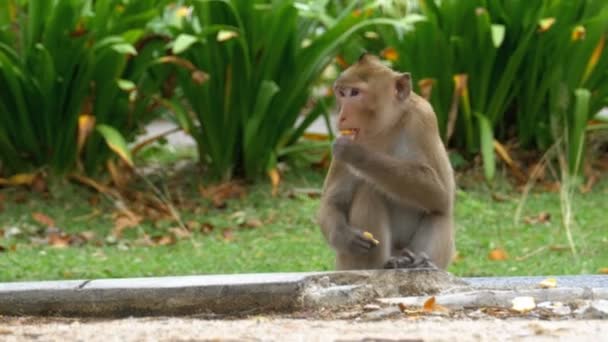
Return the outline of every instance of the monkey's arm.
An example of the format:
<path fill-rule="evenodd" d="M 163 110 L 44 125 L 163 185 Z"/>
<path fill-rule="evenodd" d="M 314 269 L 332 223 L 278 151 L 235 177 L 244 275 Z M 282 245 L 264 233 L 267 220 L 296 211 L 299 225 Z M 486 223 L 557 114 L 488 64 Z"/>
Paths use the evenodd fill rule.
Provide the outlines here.
<path fill-rule="evenodd" d="M 348 216 L 356 188 L 360 184 L 361 180 L 354 176 L 349 172 L 344 164 L 338 161 L 333 161 L 326 179 L 317 220 L 328 243 L 338 251 L 359 254 L 366 253 L 375 246 L 374 242 L 363 235 L 363 232 L 350 226 L 348 220 Z"/>
<path fill-rule="evenodd" d="M 450 210 L 451 196 L 448 188 L 443 184 L 437 171 L 428 164 L 420 161 L 399 159 L 387 154 L 372 151 L 367 148 L 348 139 L 338 138 L 334 144 L 334 157 L 355 168 L 366 179 L 394 199 L 408 205 L 413 205 L 431 212 L 444 213 Z"/>

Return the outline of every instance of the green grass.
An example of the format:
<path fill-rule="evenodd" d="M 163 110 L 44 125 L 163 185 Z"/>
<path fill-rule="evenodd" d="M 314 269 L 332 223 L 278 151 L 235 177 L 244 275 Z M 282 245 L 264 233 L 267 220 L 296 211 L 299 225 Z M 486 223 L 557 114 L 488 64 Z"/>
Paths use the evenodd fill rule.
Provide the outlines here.
<path fill-rule="evenodd" d="M 142 234 L 165 236 L 176 223 L 169 219 L 155 222 L 145 221 L 140 227 L 128 230 L 122 239 L 111 241 L 106 239 L 114 225 L 113 217 L 114 207 L 110 200 L 102 196 L 100 202 L 93 207 L 87 201 L 95 194 L 84 187 L 60 180 L 52 181 L 51 198 L 22 189 L 9 188 L 0 190 L 4 209 L 0 213 L 0 228 L 5 234 L 17 227 L 22 234 L 8 238 L 0 237 L 0 244 L 4 249 L 0 254 L 0 281 L 37 280 L 179 275 L 196 274 L 330 270 L 333 266 L 333 258 L 314 221 L 319 199 L 302 195 L 288 195 L 295 188 L 320 188 L 324 172 L 298 168 L 287 173 L 278 198 L 270 196 L 270 185 L 261 182 L 247 187 L 248 195 L 244 200 L 230 200 L 226 209 L 216 209 L 197 195 L 195 174 L 167 176 L 168 188 L 181 192 L 194 205 L 194 209 L 180 208 L 183 221 L 207 222 L 215 227 L 210 234 L 196 233 L 169 246 L 148 246 L 137 243 Z M 507 199 L 501 202 L 494 201 L 489 191 L 483 185 L 474 185 L 458 191 L 456 212 L 458 260 L 448 269 L 459 276 L 482 276 L 595 273 L 601 268 L 608 267 L 608 237 L 605 232 L 606 224 L 605 199 L 608 192 L 608 181 L 603 180 L 588 194 L 578 194 L 574 200 L 577 225 L 573 232 L 580 255 L 575 259 L 568 250 L 555 251 L 555 246 L 567 246 L 566 236 L 560 224 L 559 198 L 557 193 L 532 193 L 528 199 L 522 216 L 533 216 L 546 210 L 552 217 L 547 224 L 515 224 L 513 219 L 520 195 L 504 185 L 501 192 Z M 44 236 L 39 224 L 32 219 L 33 212 L 41 212 L 53 218 L 56 226 L 67 232 L 96 231 L 96 237 L 83 245 L 58 248 L 32 243 L 31 236 Z M 504 248 L 510 257 L 505 261 L 488 260 L 488 252 L 497 247 Z M 239 221 L 243 216 L 247 219 L 260 219 L 265 225 L 257 228 L 239 227 Z M 233 239 L 227 242 L 223 232 L 227 229 L 233 230 Z M 150 177 L 157 184 L 162 185 L 163 178 Z M 179 180 L 179 189 L 172 184 L 170 178 Z"/>

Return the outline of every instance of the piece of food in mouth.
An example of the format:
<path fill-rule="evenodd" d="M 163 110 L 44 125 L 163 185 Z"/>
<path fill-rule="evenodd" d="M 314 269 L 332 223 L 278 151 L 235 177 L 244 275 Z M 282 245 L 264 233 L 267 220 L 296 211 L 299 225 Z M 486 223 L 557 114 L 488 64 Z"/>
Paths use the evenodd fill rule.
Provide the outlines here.
<path fill-rule="evenodd" d="M 367 239 L 372 241 L 376 246 L 377 244 L 378 246 L 379 242 L 378 240 L 374 238 L 373 234 L 367 231 L 365 231 L 364 233 L 363 231 L 363 236 Z"/>
<path fill-rule="evenodd" d="M 348 136 L 352 138 L 353 139 L 357 136 L 358 130 L 359 129 L 344 129 L 339 131 L 342 136 Z"/>

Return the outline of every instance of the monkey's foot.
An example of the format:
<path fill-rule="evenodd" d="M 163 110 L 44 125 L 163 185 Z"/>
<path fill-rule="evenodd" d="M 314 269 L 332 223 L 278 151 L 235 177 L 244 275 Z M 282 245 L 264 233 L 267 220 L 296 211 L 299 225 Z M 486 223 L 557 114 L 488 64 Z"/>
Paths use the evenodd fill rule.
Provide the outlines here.
<path fill-rule="evenodd" d="M 430 259 L 425 253 L 416 254 L 404 248 L 401 255 L 392 257 L 385 263 L 384 268 L 387 269 L 409 269 L 422 268 L 439 269 Z"/>

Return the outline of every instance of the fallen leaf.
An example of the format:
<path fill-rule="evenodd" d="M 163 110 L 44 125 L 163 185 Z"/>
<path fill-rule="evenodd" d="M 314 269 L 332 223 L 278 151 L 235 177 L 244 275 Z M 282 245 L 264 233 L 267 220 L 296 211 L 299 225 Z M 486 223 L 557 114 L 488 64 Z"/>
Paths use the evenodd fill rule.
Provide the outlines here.
<path fill-rule="evenodd" d="M 115 163 L 112 159 L 108 159 L 107 164 L 107 168 L 113 183 L 118 190 L 124 190 L 127 186 L 130 181 L 132 171 L 127 167 L 124 163 L 120 164 Z M 125 167 L 121 167 L 121 165 L 125 165 Z"/>
<path fill-rule="evenodd" d="M 111 234 L 117 237 L 120 237 L 125 229 L 132 228 L 138 226 L 142 219 L 140 216 L 133 214 L 125 214 L 121 213 L 115 218 L 114 223 L 114 227 Z"/>
<path fill-rule="evenodd" d="M 536 307 L 535 301 L 533 297 L 527 296 L 520 296 L 522 297 L 517 297 L 512 300 L 512 310 L 514 310 L 521 313 L 530 311 Z"/>
<path fill-rule="evenodd" d="M 262 226 L 263 226 L 263 222 L 259 219 L 254 218 L 252 219 L 248 219 L 244 224 L 245 227 L 250 228 L 258 228 Z"/>
<path fill-rule="evenodd" d="M 93 240 L 96 238 L 96 233 L 93 231 L 83 231 L 79 233 L 78 236 L 86 242 Z"/>
<path fill-rule="evenodd" d="M 500 248 L 495 248 L 488 254 L 488 258 L 491 260 L 496 261 L 503 261 L 508 259 L 509 258 L 508 255 L 504 249 Z"/>
<path fill-rule="evenodd" d="M 452 262 L 456 263 L 460 262 L 464 260 L 464 256 L 457 250 L 454 254 L 452 258 Z"/>
<path fill-rule="evenodd" d="M 608 274 L 608 267 L 603 267 L 604 268 L 600 268 L 598 271 L 598 273 L 603 274 Z"/>
<path fill-rule="evenodd" d="M 524 223 L 529 224 L 544 224 L 549 223 L 551 217 L 549 213 L 547 212 L 542 212 L 535 216 L 527 216 L 523 218 Z"/>
<path fill-rule="evenodd" d="M 234 237 L 233 230 L 229 228 L 222 230 L 222 237 L 224 241 L 229 242 L 233 241 L 234 239 Z"/>
<path fill-rule="evenodd" d="M 246 193 L 245 187 L 240 184 L 240 183 L 232 181 L 213 186 L 206 187 L 200 186 L 199 189 L 200 194 L 204 197 L 211 200 L 214 206 L 219 209 L 226 207 L 226 199 L 242 198 L 241 199 L 245 197 Z"/>
<path fill-rule="evenodd" d="M 53 219 L 46 215 L 42 213 L 38 212 L 34 212 L 33 214 L 32 212 L 32 218 L 37 222 L 42 225 L 47 227 L 51 227 L 55 226 L 55 222 Z"/>
<path fill-rule="evenodd" d="M 7 250 L 7 248 L 2 245 L 0 245 L 0 252 L 6 252 Z"/>
<path fill-rule="evenodd" d="M 201 230 L 200 228 L 201 233 L 205 234 L 209 234 L 213 231 L 214 227 L 212 224 L 206 222 L 201 225 Z"/>
<path fill-rule="evenodd" d="M 423 311 L 428 313 L 433 312 L 448 313 L 449 309 L 437 303 L 436 304 L 436 300 L 435 296 L 432 296 L 425 301 L 423 305 Z"/>
<path fill-rule="evenodd" d="M 186 225 L 187 229 L 191 231 L 195 231 L 198 230 L 201 225 L 200 226 L 199 222 L 192 220 L 188 221 L 187 220 Z"/>
<path fill-rule="evenodd" d="M 55 248 L 65 248 L 69 246 L 71 241 L 71 237 L 69 235 L 62 232 L 56 232 L 48 235 L 48 241 L 49 245 Z"/>
<path fill-rule="evenodd" d="M 39 193 L 47 193 L 48 191 L 48 185 L 46 181 L 42 175 L 41 174 L 37 174 L 37 175 L 32 182 L 30 186 L 33 191 Z"/>
<path fill-rule="evenodd" d="M 94 195 L 93 195 L 88 198 L 88 202 L 90 206 L 95 207 L 99 204 L 100 200 L 100 197 L 96 194 Z"/>
<path fill-rule="evenodd" d="M 557 286 L 557 280 L 554 278 L 547 278 L 540 282 L 539 285 L 540 287 L 545 289 L 558 287 Z"/>
<path fill-rule="evenodd" d="M 176 238 L 172 235 L 162 235 L 164 236 L 154 237 L 152 240 L 154 241 L 155 245 L 161 246 L 165 246 L 175 244 L 176 242 Z"/>
<path fill-rule="evenodd" d="M 191 232 L 188 230 L 184 228 L 180 227 L 174 227 L 169 229 L 169 231 L 178 239 L 183 239 L 188 238 L 191 236 Z"/>
<path fill-rule="evenodd" d="M 553 245 L 549 247 L 549 250 L 554 251 L 560 252 L 565 251 L 569 251 L 570 249 L 571 248 L 565 245 Z"/>
<path fill-rule="evenodd" d="M 491 192 L 493 193 L 491 195 L 493 200 L 497 202 L 504 202 L 508 200 L 509 198 L 509 197 L 503 194 L 495 192 Z"/>
<path fill-rule="evenodd" d="M 0 186 L 6 185 L 7 186 L 18 186 L 23 185 L 30 186 L 33 182 L 37 176 L 37 174 L 35 173 L 23 173 L 19 174 L 16 174 L 12 176 L 7 179 L 3 178 L 0 178 Z"/>

